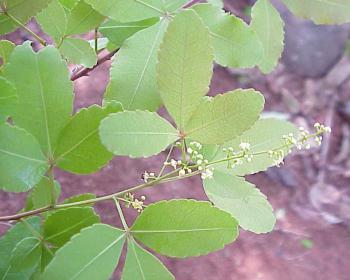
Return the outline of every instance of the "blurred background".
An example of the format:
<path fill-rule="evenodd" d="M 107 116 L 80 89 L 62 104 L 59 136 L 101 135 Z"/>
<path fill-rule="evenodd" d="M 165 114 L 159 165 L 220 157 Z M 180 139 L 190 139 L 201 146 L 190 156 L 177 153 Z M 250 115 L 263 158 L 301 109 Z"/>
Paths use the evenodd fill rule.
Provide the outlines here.
<path fill-rule="evenodd" d="M 278 66 L 271 74 L 265 76 L 258 69 L 242 70 L 232 69 L 215 66 L 210 92 L 213 95 L 237 88 L 254 88 L 262 92 L 266 99 L 265 113 L 277 118 L 287 119 L 298 125 L 311 130 L 315 122 L 324 123 L 332 128 L 332 134 L 325 138 L 321 148 L 295 153 L 287 158 L 284 166 L 280 168 L 270 168 L 267 172 L 250 176 L 249 180 L 257 185 L 268 198 L 274 207 L 278 220 L 275 230 L 271 234 L 256 235 L 242 230 L 237 241 L 224 249 L 206 256 L 182 260 L 161 258 L 178 280 L 207 279 L 225 280 L 230 279 L 251 280 L 260 279 L 271 280 L 350 279 L 350 76 L 350 25 L 326 26 L 318 26 L 309 21 L 300 20 L 291 15 L 279 0 L 273 0 L 285 21 L 285 50 Z M 55 171 L 62 186 L 62 199 L 75 194 L 90 192 L 100 195 L 111 193 L 141 182 L 141 175 L 144 171 L 157 172 L 166 156 L 166 152 L 148 160 L 134 160 L 122 157 L 116 158 L 98 173 L 87 176 L 76 176 L 59 170 Z M 75 111 L 95 103 L 101 104 L 103 93 L 108 82 L 110 61 L 96 68 L 88 77 L 83 77 L 75 81 Z M 138 192 L 137 196 L 146 195 L 146 204 L 163 199 L 184 198 L 206 199 L 198 177 Z M 26 195 L 0 192 L 0 216 L 20 211 Z M 225 9 L 249 22 L 250 18 L 250 8 L 255 0 L 225 0 Z M 102 216 L 104 222 L 121 226 L 113 205 L 110 201 L 97 204 L 96 209 Z M 24 31 L 18 30 L 13 33 L 2 37 L 19 44 L 24 41 L 33 39 Z M 129 223 L 137 216 L 136 211 L 127 208 L 126 213 Z M 44 37 L 34 20 L 29 26 Z M 0 224 L 0 235 L 8 228 L 9 224 Z M 113 278 L 119 279 L 119 270 Z M 166 116 L 166 112 L 161 109 L 161 114 Z"/>

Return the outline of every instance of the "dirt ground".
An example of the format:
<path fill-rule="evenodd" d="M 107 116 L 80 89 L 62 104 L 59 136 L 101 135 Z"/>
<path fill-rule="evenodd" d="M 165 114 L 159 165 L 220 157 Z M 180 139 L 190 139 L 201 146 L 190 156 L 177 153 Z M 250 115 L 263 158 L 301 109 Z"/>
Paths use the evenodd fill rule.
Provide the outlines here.
<path fill-rule="evenodd" d="M 336 60 L 322 76 L 310 78 L 298 72 L 297 75 L 284 59 L 274 72 L 265 77 L 257 70 L 232 70 L 216 66 L 210 92 L 212 95 L 241 87 L 253 87 L 262 92 L 266 99 L 265 111 L 278 117 L 286 117 L 298 125 L 309 127 L 316 121 L 330 123 L 333 131 L 331 138 L 326 138 L 323 148 L 295 154 L 287 158 L 285 166 L 281 168 L 272 168 L 268 172 L 250 176 L 249 180 L 256 184 L 268 198 L 276 211 L 278 218 L 276 229 L 270 234 L 256 235 L 242 230 L 237 241 L 220 251 L 212 253 L 207 256 L 182 260 L 160 257 L 178 280 L 204 279 L 223 280 L 235 279 L 248 280 L 324 280 L 328 279 L 343 280 L 350 279 L 350 169 L 349 152 L 350 130 L 349 126 L 350 112 L 350 56 L 343 55 Z M 167 154 L 163 153 L 151 159 L 134 160 L 123 157 L 116 158 L 98 173 L 86 176 L 78 176 L 57 170 L 58 181 L 62 184 L 62 198 L 85 192 L 90 192 L 100 195 L 111 193 L 139 183 L 143 171 L 157 171 Z M 102 96 L 108 80 L 109 62 L 97 68 L 89 77 L 81 78 L 75 82 L 75 110 L 96 103 L 101 104 Z M 136 195 L 146 195 L 148 203 L 162 199 L 185 198 L 206 199 L 199 178 L 193 178 L 178 182 L 174 182 L 140 192 Z M 24 195 L 0 192 L 0 215 L 10 214 L 20 209 L 23 204 Z M 112 203 L 104 202 L 96 205 L 96 209 L 101 215 L 104 222 L 121 226 Z M 248 1 L 227 1 L 226 7 L 241 14 Z M 131 223 L 136 216 L 135 210 L 126 209 L 127 219 Z M 7 226 L 0 223 L 0 231 L 3 232 Z M 120 269 L 115 274 L 114 279 L 119 279 Z"/>

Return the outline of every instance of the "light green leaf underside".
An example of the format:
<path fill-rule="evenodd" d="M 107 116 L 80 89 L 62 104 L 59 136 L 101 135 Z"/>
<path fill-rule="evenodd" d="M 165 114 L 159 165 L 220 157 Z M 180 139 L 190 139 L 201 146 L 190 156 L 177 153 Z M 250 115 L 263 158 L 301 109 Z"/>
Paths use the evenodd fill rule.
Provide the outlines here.
<path fill-rule="evenodd" d="M 195 110 L 200 102 L 202 97 L 208 92 L 210 81 L 212 75 L 213 59 L 210 37 L 208 30 L 203 24 L 201 19 L 191 10 L 186 10 L 176 15 L 172 22 L 170 23 L 166 32 L 158 54 L 157 79 L 158 89 L 164 104 L 167 110 L 175 121 L 179 129 L 182 131 L 187 121 Z"/>
<path fill-rule="evenodd" d="M 262 45 L 263 50 L 263 54 L 262 59 L 258 64 L 258 65 L 262 72 L 266 74 L 272 71 L 276 66 L 281 56 L 283 50 L 284 44 L 284 29 L 283 31 L 284 24 L 278 12 L 270 2 L 269 0 L 258 0 L 252 9 L 252 16 L 251 27 L 256 33 Z"/>
<path fill-rule="evenodd" d="M 176 10 L 186 3 L 187 0 L 130 0 L 127 1 L 123 0 L 84 0 L 88 3 L 92 5 L 94 9 L 95 9 L 102 14 L 114 20 L 124 22 L 128 22 L 137 21 L 154 17 L 164 16 L 167 12 L 170 13 Z"/>
<path fill-rule="evenodd" d="M 58 0 L 63 6 L 65 9 L 69 10 L 69 11 L 73 9 L 74 7 L 80 0 Z"/>
<path fill-rule="evenodd" d="M 161 100 L 156 87 L 156 70 L 157 52 L 168 23 L 164 18 L 162 21 L 150 27 L 138 32 L 125 41 L 118 53 L 114 56 L 110 73 L 110 82 L 106 90 L 105 100 L 115 100 L 121 102 L 123 106 L 126 110 L 133 110 L 137 109 L 154 111 L 157 110 L 161 103 Z"/>
<path fill-rule="evenodd" d="M 36 237 L 26 237 L 18 243 L 11 253 L 11 257 L 10 261 L 11 267 L 10 272 L 24 272 L 27 270 L 35 269 L 40 262 L 41 254 L 41 241 Z"/>
<path fill-rule="evenodd" d="M 191 200 L 171 200 L 169 201 L 162 201 L 148 206 L 136 220 L 131 230 L 133 236 L 147 246 L 158 253 L 168 256 L 177 257 L 186 257 L 204 255 L 223 248 L 227 244 L 232 242 L 238 237 L 237 223 L 229 214 L 214 207 L 210 203 Z"/>
<path fill-rule="evenodd" d="M 5 233 L 0 239 L 0 279 L 10 279 L 14 276 L 19 276 L 10 272 L 11 267 L 10 265 L 11 253 L 15 247 L 19 242 L 25 238 L 34 236 L 25 223 L 21 222 L 16 224 Z M 25 220 L 29 223 L 32 228 L 40 233 L 40 217 L 32 217 Z"/>
<path fill-rule="evenodd" d="M 63 7 L 58 0 L 52 0 L 48 7 L 41 11 L 36 17 L 37 21 L 45 33 L 53 37 L 57 44 L 60 40 L 64 36 L 67 26 L 67 16 L 65 11 Z"/>
<path fill-rule="evenodd" d="M 215 206 L 231 214 L 238 222 L 243 229 L 251 231 L 255 233 L 266 233 L 272 231 L 276 221 L 272 208 L 265 195 L 262 194 L 253 184 L 246 182 L 244 178 L 215 171 L 212 179 L 207 179 L 203 181 L 204 189 L 209 199 L 213 202 Z"/>
<path fill-rule="evenodd" d="M 287 135 L 292 132 L 297 139 L 298 137 L 298 130 L 294 125 L 287 121 L 274 119 L 261 119 L 252 127 L 242 135 L 229 142 L 225 143 L 224 147 L 232 147 L 236 151 L 240 151 L 239 145 L 243 142 L 247 142 L 251 144 L 251 153 L 259 153 L 280 148 L 285 145 L 285 140 L 283 139 L 283 135 Z M 219 170 L 223 172 L 242 176 L 259 172 L 264 171 L 268 168 L 275 165 L 274 160 L 269 157 L 267 153 L 262 153 L 264 154 L 254 156 L 251 162 L 243 161 L 243 165 L 237 165 L 232 169 L 227 169 L 227 163 L 224 163 L 215 165 L 215 169 Z M 214 160 L 226 158 L 226 156 L 220 148 L 214 159 Z M 282 149 L 286 156 L 289 152 L 288 149 L 284 147 Z"/>
<path fill-rule="evenodd" d="M 34 137 L 22 129 L 5 124 L 1 124 L 0 127 L 0 174 L 4 174 L 0 178 L 0 188 L 9 192 L 22 192 L 27 191 L 40 181 L 42 177 L 45 173 L 48 167 L 48 165 L 38 143 Z"/>
<path fill-rule="evenodd" d="M 225 1 L 221 0 L 207 0 L 207 4 L 208 3 L 212 5 L 217 7 L 222 8 L 224 7 L 224 3 L 223 2 Z"/>
<path fill-rule="evenodd" d="M 2 60 L 2 64 L 0 68 L 4 66 L 8 61 L 11 54 L 15 47 L 15 43 L 14 45 L 11 41 L 5 40 L 1 40 L 0 43 L 0 57 Z"/>
<path fill-rule="evenodd" d="M 71 207 L 73 208 L 62 209 L 54 212 L 48 216 L 43 226 L 43 233 L 45 240 L 56 247 L 60 247 L 64 245 L 72 236 L 80 232 L 84 228 L 88 227 L 99 222 L 99 218 L 98 216 L 91 207 Z"/>
<path fill-rule="evenodd" d="M 64 39 L 59 49 L 63 56 L 67 58 L 70 63 L 82 65 L 85 67 L 90 68 L 94 66 L 97 62 L 97 56 L 94 50 L 90 45 L 89 42 L 82 39 L 72 38 L 68 38 Z"/>
<path fill-rule="evenodd" d="M 224 66 L 239 68 L 248 68 L 253 67 L 261 61 L 263 50 L 260 42 L 256 34 L 243 20 L 228 13 L 226 13 L 221 9 L 208 4 L 198 4 L 192 7 L 203 20 L 209 29 L 211 34 L 215 57 L 216 62 Z"/>
<path fill-rule="evenodd" d="M 170 280 L 175 279 L 173 275 L 169 271 L 157 258 L 147 251 L 145 250 L 133 240 L 129 240 L 128 243 L 126 259 L 122 274 L 122 280 Z"/>
<path fill-rule="evenodd" d="M 178 134 L 176 129 L 168 122 L 155 113 L 146 111 L 125 111 L 120 113 L 112 114 L 102 121 L 99 130 L 101 141 L 106 147 L 110 151 L 117 155 L 123 155 L 133 157 L 148 157 L 159 153 L 167 148 L 172 143 L 178 139 Z"/>
<path fill-rule="evenodd" d="M 104 21 L 104 17 L 95 10 L 89 5 L 86 3 L 87 1 L 80 0 L 73 8 L 70 12 L 68 16 L 68 20 L 65 35 L 79 34 L 88 32 L 97 27 Z"/>
<path fill-rule="evenodd" d="M 152 18 L 144 20 L 133 22 L 124 23 L 111 20 L 106 21 L 99 29 L 102 34 L 109 39 L 109 41 L 116 45 L 117 47 L 121 47 L 124 41 L 131 36 L 141 30 L 151 26 L 159 22 L 159 18 Z"/>
<path fill-rule="evenodd" d="M 72 172 L 82 174 L 86 174 L 94 172 L 98 170 L 109 162 L 113 156 L 102 144 L 98 134 L 98 130 L 101 120 L 108 116 L 111 113 L 115 113 L 122 110 L 122 107 L 118 104 L 111 104 L 103 108 L 97 105 L 95 105 L 81 110 L 76 114 L 73 117 L 61 133 L 54 156 L 58 166 L 63 169 Z"/>
<path fill-rule="evenodd" d="M 15 124 L 25 129 L 35 137 L 36 137 L 46 155 L 52 156 L 59 134 L 62 129 L 69 120 L 72 109 L 73 97 L 73 91 L 67 67 L 60 55 L 58 50 L 51 46 L 45 48 L 35 54 L 29 44 L 25 43 L 26 44 L 16 47 L 5 70 L 5 76 L 14 84 L 17 89 L 18 99 L 18 107 L 12 115 Z"/>
<path fill-rule="evenodd" d="M 296 15 L 302 18 L 314 20 L 313 21 L 318 24 L 340 24 L 350 22 L 350 0 L 307 0 L 309 1 L 301 0 L 282 0 L 292 12 Z"/>
<path fill-rule="evenodd" d="M 260 93 L 252 89 L 242 90 L 244 89 L 237 89 L 237 90 L 220 95 L 218 95 L 213 98 L 202 102 L 192 116 L 186 125 L 185 130 L 185 134 L 190 138 L 204 144 L 220 144 L 232 139 L 240 135 L 251 127 L 258 119 L 264 105 L 264 98 Z"/>
<path fill-rule="evenodd" d="M 64 279 L 77 280 L 85 280 L 90 279 L 109 280 L 117 264 L 125 238 L 125 233 L 117 228 L 102 224 L 97 224 L 85 229 L 73 237 L 66 245 L 57 251 L 53 259 L 46 268 L 40 280 L 60 280 Z"/>
<path fill-rule="evenodd" d="M 4 78 L 0 76 L 0 124 L 6 121 L 6 120 L 12 113 L 15 109 L 15 107 L 17 103 L 17 92 L 14 86 L 14 85 Z"/>
<path fill-rule="evenodd" d="M 15 18 L 23 24 L 26 24 L 30 18 L 34 16 L 49 4 L 52 0 L 6 0 L 6 12 Z M 0 16 L 0 34 L 8 33 L 14 30 L 19 27 L 15 22 L 6 15 L 1 13 Z"/>

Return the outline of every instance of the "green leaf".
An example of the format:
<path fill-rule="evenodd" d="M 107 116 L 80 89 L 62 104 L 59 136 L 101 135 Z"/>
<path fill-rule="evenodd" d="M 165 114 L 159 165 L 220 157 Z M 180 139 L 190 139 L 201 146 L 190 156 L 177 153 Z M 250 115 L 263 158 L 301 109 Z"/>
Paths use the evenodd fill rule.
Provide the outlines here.
<path fill-rule="evenodd" d="M 97 27 L 101 24 L 104 19 L 104 17 L 93 9 L 91 6 L 86 3 L 87 1 L 80 0 L 73 8 L 70 12 L 68 19 L 67 28 L 65 34 L 66 35 L 79 34 L 88 32 Z"/>
<path fill-rule="evenodd" d="M 107 21 L 99 28 L 99 32 L 101 32 L 104 36 L 108 38 L 110 42 L 114 43 L 117 47 L 121 47 L 124 41 L 131 36 L 139 31 L 151 26 L 159 22 L 159 18 L 152 18 L 140 21 L 124 23 L 112 20 Z"/>
<path fill-rule="evenodd" d="M 59 1 L 63 6 L 65 8 L 68 10 L 72 10 L 77 3 L 78 2 L 81 0 L 59 0 Z"/>
<path fill-rule="evenodd" d="M 15 192 L 22 192 L 27 191 L 40 181 L 48 168 L 48 165 L 38 143 L 35 138 L 24 130 L 16 127 L 13 127 L 7 124 L 2 124 L 0 127 L 0 174 L 6 174 L 6 176 L 0 176 L 0 188 L 6 191 Z"/>
<path fill-rule="evenodd" d="M 70 207 L 72 208 L 62 209 L 54 212 L 49 215 L 46 220 L 43 227 L 45 240 L 49 242 L 56 247 L 60 247 L 70 240 L 72 236 L 78 233 L 84 228 L 88 227 L 99 222 L 99 218 L 98 216 L 91 207 Z"/>
<path fill-rule="evenodd" d="M 81 194 L 74 196 L 68 198 L 64 200 L 63 204 L 67 204 L 81 201 L 88 200 L 96 198 L 96 195 L 91 193 L 84 193 L 86 194 Z"/>
<path fill-rule="evenodd" d="M 11 253 L 18 243 L 25 238 L 33 236 L 32 232 L 25 223 L 21 222 L 22 223 L 17 223 L 11 228 L 7 232 L 7 233 L 0 238 L 0 279 L 11 279 L 12 273 L 10 273 L 11 266 L 10 265 Z M 26 222 L 30 224 L 33 229 L 40 232 L 40 217 L 32 217 L 27 219 L 26 218 Z"/>
<path fill-rule="evenodd" d="M 76 114 L 73 117 L 61 133 L 54 155 L 55 160 L 58 166 L 63 169 L 72 172 L 80 174 L 86 174 L 94 172 L 98 170 L 112 159 L 113 155 L 102 145 L 98 134 L 98 130 L 101 120 L 108 116 L 111 113 L 117 112 L 122 110 L 121 105 L 102 107 L 96 105 L 90 106 L 92 107 L 82 109 Z"/>
<path fill-rule="evenodd" d="M 110 73 L 110 81 L 106 93 L 105 100 L 115 100 L 121 102 L 126 110 L 134 110 L 136 109 L 153 111 L 157 110 L 161 103 L 160 97 L 156 88 L 156 68 L 157 52 L 162 38 L 167 26 L 167 19 L 164 19 L 158 23 L 138 32 L 124 42 L 125 43 L 114 57 Z"/>
<path fill-rule="evenodd" d="M 108 39 L 108 38 L 103 37 L 101 38 L 97 38 L 97 51 L 99 51 L 107 48 L 108 44 L 110 43 Z M 95 49 L 95 40 L 90 40 L 88 41 L 89 43 L 91 48 Z M 114 50 L 117 48 L 112 49 Z"/>
<path fill-rule="evenodd" d="M 99 130 L 101 141 L 107 148 L 110 151 L 117 155 L 123 155 L 133 157 L 148 157 L 159 153 L 167 148 L 172 143 L 178 139 L 178 134 L 176 129 L 167 121 L 155 113 L 144 111 L 125 111 L 120 113 L 112 114 L 102 121 Z"/>
<path fill-rule="evenodd" d="M 158 89 L 167 110 L 175 121 L 179 129 L 183 131 L 185 125 L 192 113 L 201 101 L 201 97 L 207 93 L 209 89 L 210 80 L 212 75 L 213 59 L 210 37 L 208 30 L 203 24 L 200 18 L 191 10 L 186 10 L 176 15 L 169 25 L 160 48 L 158 58 L 159 62 L 157 66 L 157 75 Z"/>
<path fill-rule="evenodd" d="M 4 123 L 14 110 L 18 100 L 17 99 L 17 93 L 15 88 L 14 85 L 4 78 L 0 76 L 0 89 L 1 87 L 0 96 L 0 123 Z"/>
<path fill-rule="evenodd" d="M 158 253 L 168 256 L 177 257 L 186 257 L 204 255 L 223 248 L 227 244 L 233 242 L 238 236 L 237 222 L 227 213 L 214 207 L 210 203 L 184 199 L 178 200 L 162 201 L 148 206 L 136 220 L 131 230 L 132 235 L 146 245 Z"/>
<path fill-rule="evenodd" d="M 69 279 L 80 280 L 93 279 L 106 280 L 110 279 L 119 259 L 124 241 L 125 233 L 117 228 L 102 224 L 97 224 L 83 230 L 75 236 L 63 247 L 57 251 L 55 256 L 49 264 L 42 275 L 41 280 L 56 280 Z"/>
<path fill-rule="evenodd" d="M 51 158 L 60 132 L 69 120 L 72 109 L 73 97 L 72 83 L 70 80 L 68 70 L 57 49 L 51 46 L 44 48 L 39 53 L 34 53 L 28 42 L 23 45 L 16 47 L 5 70 L 5 76 L 14 84 L 17 89 L 18 99 L 18 106 L 12 116 L 15 124 L 25 129 L 35 137 L 36 137 L 43 150 Z"/>
<path fill-rule="evenodd" d="M 239 89 L 222 95 L 218 95 L 211 99 L 205 101 L 201 103 L 188 122 L 185 128 L 185 134 L 192 139 L 204 144 L 220 144 L 232 139 L 240 135 L 251 127 L 258 119 L 264 105 L 264 98 L 260 93 L 252 89 L 242 90 L 244 89 Z"/>
<path fill-rule="evenodd" d="M 65 33 L 67 26 L 67 16 L 65 11 L 63 7 L 58 0 L 52 0 L 48 7 L 40 12 L 36 17 L 37 22 L 39 23 L 44 32 L 48 34 L 53 37 L 57 44 L 59 43 L 61 38 L 65 35 Z"/>
<path fill-rule="evenodd" d="M 155 17 L 163 16 L 167 14 L 175 11 L 186 3 L 189 0 L 141 0 L 143 1 L 135 0 L 127 0 L 129 1 L 121 0 L 84 0 L 88 3 L 92 5 L 94 9 L 95 9 L 102 14 L 114 20 L 124 22 L 128 22 L 137 21 L 150 18 Z"/>
<path fill-rule="evenodd" d="M 224 6 L 223 0 L 207 0 L 207 4 L 208 3 L 214 6 L 218 7 L 222 9 Z"/>
<path fill-rule="evenodd" d="M 244 178 L 233 175 L 225 174 L 220 172 L 214 171 L 214 175 L 212 179 L 206 179 L 203 181 L 204 189 L 209 199 L 213 202 L 215 206 L 231 214 L 238 222 L 243 229 L 251 231 L 255 233 L 266 233 L 272 231 L 275 224 L 276 220 L 273 210 L 265 195 L 262 194 L 253 184 L 246 182 Z"/>
<path fill-rule="evenodd" d="M 270 150 L 279 149 L 283 150 L 283 151 L 286 156 L 289 152 L 289 148 L 283 147 L 285 144 L 285 140 L 283 139 L 283 135 L 287 135 L 292 132 L 297 139 L 298 132 L 297 128 L 289 122 L 283 120 L 271 119 L 262 119 L 257 121 L 254 126 L 240 136 L 229 142 L 225 143 L 224 147 L 232 147 L 234 151 L 240 151 L 239 145 L 243 142 L 248 142 L 250 145 L 251 153 L 257 153 L 266 152 L 253 157 L 251 162 L 243 161 L 242 165 L 237 165 L 232 169 L 227 169 L 227 163 L 215 164 L 215 169 L 219 170 L 223 172 L 242 176 L 259 172 L 264 171 L 268 168 L 275 165 L 274 160 L 266 153 Z M 214 159 L 215 160 L 226 158 L 226 154 L 220 150 L 219 150 Z"/>
<path fill-rule="evenodd" d="M 9 58 L 13 51 L 15 47 L 15 44 L 7 40 L 1 40 L 0 43 L 0 57 L 2 60 L 2 65 L 0 66 L 3 66 L 8 62 Z"/>
<path fill-rule="evenodd" d="M 270 2 L 269 0 L 258 0 L 255 4 L 252 9 L 252 16 L 251 27 L 256 33 L 262 45 L 263 49 L 263 53 L 262 60 L 258 64 L 258 65 L 262 72 L 266 74 L 272 71 L 276 66 L 282 54 L 283 49 L 284 45 L 283 41 L 284 39 L 284 29 L 283 31 L 284 23 L 281 18 L 279 13 Z"/>
<path fill-rule="evenodd" d="M 302 18 L 314 20 L 313 21 L 318 24 L 340 24 L 350 22 L 350 4 L 349 0 L 307 0 L 309 1 L 301 0 L 282 0 L 292 12 L 296 15 Z"/>
<path fill-rule="evenodd" d="M 128 240 L 128 243 L 126 259 L 124 267 L 122 274 L 122 280 L 168 280 L 175 279 L 174 277 L 162 263 L 157 258 L 137 244 L 134 240 Z"/>
<path fill-rule="evenodd" d="M 6 0 L 6 13 L 10 15 L 23 24 L 26 24 L 30 18 L 34 16 L 48 5 L 52 0 L 10 0 L 11 1 Z M 19 27 L 16 22 L 9 17 L 3 13 L 0 13 L 0 34 L 4 34 L 13 31 Z M 5 4 L 4 0 L 0 3 Z"/>
<path fill-rule="evenodd" d="M 254 30 L 250 28 L 244 21 L 239 18 L 224 12 L 222 9 L 213 6 L 209 4 L 197 4 L 193 8 L 203 20 L 209 29 L 211 34 L 215 57 L 216 62 L 224 66 L 239 68 L 249 68 L 254 66 L 261 61 L 263 50 L 260 42 Z"/>
<path fill-rule="evenodd" d="M 71 63 L 76 64 L 82 65 L 85 67 L 90 68 L 97 64 L 97 56 L 93 48 L 91 48 L 90 43 L 82 39 L 72 38 L 65 38 L 62 43 L 59 49 L 60 49 L 61 52 Z"/>
<path fill-rule="evenodd" d="M 27 211 L 51 205 L 52 201 L 51 195 L 51 181 L 46 177 L 42 177 L 41 181 L 34 187 L 32 191 L 27 198 L 26 204 L 25 211 Z M 61 190 L 61 188 L 59 182 L 55 181 L 56 200 L 56 202 L 60 194 Z"/>
<path fill-rule="evenodd" d="M 21 272 L 25 271 L 29 269 L 35 269 L 40 262 L 41 256 L 41 242 L 38 238 L 34 237 L 26 237 L 18 243 L 11 253 L 11 257 L 10 262 L 11 267 L 10 272 Z"/>

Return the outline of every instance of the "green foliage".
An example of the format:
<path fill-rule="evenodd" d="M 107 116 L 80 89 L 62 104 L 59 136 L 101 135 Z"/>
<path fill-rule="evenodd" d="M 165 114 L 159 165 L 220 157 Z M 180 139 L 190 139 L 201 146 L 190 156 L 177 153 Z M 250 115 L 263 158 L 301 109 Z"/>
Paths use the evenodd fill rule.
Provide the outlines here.
<path fill-rule="evenodd" d="M 172 143 L 178 139 L 178 134 L 176 129 L 169 123 L 155 113 L 144 111 L 126 111 L 113 114 L 103 120 L 100 127 L 100 135 L 102 143 L 107 147 L 107 149 L 117 155 L 126 155 L 132 157 L 148 157 L 159 153 Z"/>
<path fill-rule="evenodd" d="M 7 40 L 0 40 L 0 57 L 2 61 L 2 65 L 1 65 L 0 69 L 7 63 L 12 52 L 15 47 L 15 44 Z"/>
<path fill-rule="evenodd" d="M 53 259 L 46 268 L 40 279 L 43 280 L 52 280 L 73 279 L 77 280 L 94 279 L 109 279 L 111 276 L 116 266 L 120 256 L 125 237 L 125 233 L 120 230 L 104 224 L 96 224 L 81 231 L 81 233 L 73 237 L 67 244 L 57 251 Z M 77 257 L 73 257 L 75 254 Z"/>
<path fill-rule="evenodd" d="M 236 218 L 239 224 L 243 229 L 251 231 L 255 233 L 264 233 L 272 231 L 276 221 L 272 208 L 264 195 L 253 185 L 245 181 L 244 178 L 215 171 L 213 179 L 204 180 L 203 185 L 208 198 L 213 202 L 215 206 L 230 213 L 235 218 Z"/>
<path fill-rule="evenodd" d="M 175 279 L 174 277 L 160 261 L 154 256 L 145 250 L 133 240 L 128 239 L 127 254 L 123 271 L 122 276 L 122 280 L 168 280 Z"/>
<path fill-rule="evenodd" d="M 154 251 L 163 255 L 182 258 L 186 257 L 204 255 L 208 253 L 222 248 L 226 245 L 234 241 L 238 236 L 237 223 L 229 214 L 214 207 L 210 203 L 191 200 L 171 200 L 169 201 L 162 201 L 148 206 L 136 220 L 131 230 L 132 235 Z"/>
<path fill-rule="evenodd" d="M 4 78 L 0 76 L 0 89 L 1 87 L 0 96 L 0 102 L 1 100 L 0 107 L 0 123 L 3 123 L 11 113 L 14 109 L 17 102 L 17 94 L 16 89 L 13 84 Z"/>

